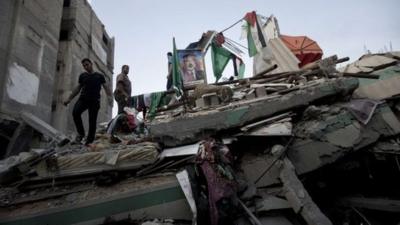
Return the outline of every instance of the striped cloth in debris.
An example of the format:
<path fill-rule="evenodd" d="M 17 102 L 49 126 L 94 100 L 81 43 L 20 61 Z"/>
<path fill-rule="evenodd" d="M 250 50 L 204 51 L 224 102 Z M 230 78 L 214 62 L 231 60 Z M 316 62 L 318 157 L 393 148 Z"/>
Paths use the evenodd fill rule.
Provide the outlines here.
<path fill-rule="evenodd" d="M 58 169 L 62 170 L 71 169 L 81 168 L 85 167 L 85 168 L 97 165 L 113 165 L 117 166 L 123 164 L 128 164 L 133 163 L 139 165 L 145 165 L 150 164 L 155 162 L 158 157 L 159 144 L 150 142 L 145 142 L 134 145 L 127 145 L 126 149 L 120 150 L 108 150 L 100 152 L 90 152 L 79 154 L 73 154 L 62 156 L 57 157 L 57 161 Z"/>

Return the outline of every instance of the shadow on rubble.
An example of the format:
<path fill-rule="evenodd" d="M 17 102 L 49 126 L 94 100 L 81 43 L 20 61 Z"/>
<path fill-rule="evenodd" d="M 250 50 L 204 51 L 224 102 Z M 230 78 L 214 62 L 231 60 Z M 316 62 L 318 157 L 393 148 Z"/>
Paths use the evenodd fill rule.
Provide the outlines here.
<path fill-rule="evenodd" d="M 356 224 L 397 225 L 400 219 L 398 202 L 392 200 L 400 198 L 400 181 L 398 178 L 400 174 L 400 169 L 397 155 L 380 155 L 367 151 L 363 151 L 344 157 L 333 164 L 303 176 L 302 182 L 315 202 L 327 216 L 331 219 L 334 224 L 347 224 L 351 225 Z"/>

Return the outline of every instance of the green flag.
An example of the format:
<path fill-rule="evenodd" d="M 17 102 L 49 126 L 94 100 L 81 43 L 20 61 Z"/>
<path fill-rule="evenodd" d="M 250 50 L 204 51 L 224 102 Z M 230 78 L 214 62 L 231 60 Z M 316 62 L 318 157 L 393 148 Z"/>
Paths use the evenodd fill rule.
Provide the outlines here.
<path fill-rule="evenodd" d="M 151 100 L 148 115 L 145 117 L 151 120 L 155 117 L 157 109 L 160 105 L 160 103 L 164 94 L 164 92 L 154 92 L 150 94 L 150 98 Z"/>
<path fill-rule="evenodd" d="M 183 82 L 180 69 L 179 66 L 179 59 L 177 53 L 175 41 L 175 38 L 173 38 L 173 49 L 172 68 L 172 73 L 173 87 L 176 93 L 177 98 L 179 99 L 182 97 L 183 93 Z"/>
<path fill-rule="evenodd" d="M 247 32 L 248 48 L 249 56 L 252 57 L 258 53 L 256 45 L 252 35 L 251 28 L 251 26 L 248 22 L 246 25 Z"/>
<path fill-rule="evenodd" d="M 214 75 L 216 79 L 216 83 L 222 77 L 222 73 L 224 70 L 227 64 L 232 57 L 232 53 L 225 49 L 226 48 L 219 47 L 214 43 L 212 43 L 211 46 L 211 54 L 212 64 Z"/>

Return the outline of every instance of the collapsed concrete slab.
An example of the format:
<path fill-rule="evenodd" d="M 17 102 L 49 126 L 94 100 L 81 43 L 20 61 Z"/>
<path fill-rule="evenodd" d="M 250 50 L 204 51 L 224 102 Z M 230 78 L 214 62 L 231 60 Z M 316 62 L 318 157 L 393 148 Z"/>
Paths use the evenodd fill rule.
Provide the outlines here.
<path fill-rule="evenodd" d="M 388 67 L 380 70 L 374 71 L 374 74 L 380 76 L 380 79 L 372 81 L 369 79 L 364 79 L 360 78 L 360 87 L 352 94 L 356 98 L 367 98 L 379 100 L 389 98 L 396 95 L 400 94 L 400 65 L 393 65 L 395 66 Z"/>
<path fill-rule="evenodd" d="M 377 142 L 382 137 L 389 137 L 400 134 L 400 123 L 390 108 L 386 104 L 382 104 L 377 107 L 368 125 L 364 125 L 360 122 L 348 111 L 342 106 L 338 105 L 330 107 L 323 106 L 321 107 L 310 106 L 303 115 L 303 120 L 297 123 L 294 130 L 295 136 L 293 143 L 289 148 L 287 152 L 288 157 L 294 165 L 299 175 L 311 172 L 326 165 L 333 163 L 346 155 L 366 147 Z M 253 183 L 258 179 L 257 187 L 264 187 L 273 184 L 279 183 L 279 171 L 276 165 L 271 167 L 267 174 L 261 177 L 262 171 L 258 168 L 267 168 L 277 160 L 278 156 L 274 155 L 265 155 L 262 157 L 255 155 L 247 154 L 243 156 L 241 167 L 248 180 Z"/>
<path fill-rule="evenodd" d="M 206 137 L 228 129 L 239 127 L 254 121 L 270 117 L 277 113 L 281 113 L 296 108 L 308 105 L 317 100 L 337 95 L 351 93 L 354 89 L 358 87 L 358 83 L 357 79 L 351 78 L 341 78 L 326 81 L 320 83 L 316 83 L 284 95 L 268 96 L 247 101 L 240 101 L 218 109 L 190 114 L 187 114 L 179 118 L 163 120 L 155 120 L 149 124 L 150 133 L 154 139 L 158 140 L 168 146 L 176 146 L 196 142 Z"/>
<path fill-rule="evenodd" d="M 380 137 L 389 137 L 400 133 L 400 123 L 387 105 L 384 104 L 379 106 L 372 117 L 370 122 L 366 125 L 362 125 L 351 113 L 344 109 L 332 107 L 328 112 L 322 114 L 317 118 L 299 123 L 296 128 L 296 138 L 288 154 L 290 159 L 296 167 L 299 174 L 310 172 L 325 165 L 332 163 L 347 154 L 363 148 L 377 142 Z"/>
<path fill-rule="evenodd" d="M 325 216 L 314 202 L 301 182 L 298 178 L 296 174 L 295 169 L 292 163 L 286 158 L 281 162 L 282 168 L 280 173 L 280 177 L 284 185 L 285 196 L 289 203 L 292 207 L 295 212 L 301 214 L 304 219 L 309 225 L 313 224 L 328 225 L 334 224 Z"/>
<path fill-rule="evenodd" d="M 24 121 L 32 127 L 43 134 L 55 140 L 60 146 L 64 145 L 70 141 L 66 135 L 61 132 L 57 130 L 47 123 L 34 115 L 28 112 L 22 112 L 21 116 Z"/>
<path fill-rule="evenodd" d="M 4 207 L 0 208 L 0 224 L 42 224 L 55 225 L 78 224 L 103 224 L 112 214 L 112 219 L 117 220 L 121 220 L 129 218 L 134 219 L 142 219 L 144 215 L 150 218 L 170 218 L 191 220 L 191 212 L 177 180 L 174 175 L 162 175 L 147 178 L 137 179 L 129 179 L 110 187 L 95 187 L 91 184 L 83 185 L 83 188 L 76 185 L 70 188 L 79 188 L 66 195 L 54 197 L 50 199 L 45 199 L 45 195 L 49 195 L 49 189 L 42 191 L 35 191 L 31 197 L 42 195 L 44 199 L 37 199 L 32 202 L 22 203 L 6 208 Z M 13 201 L 21 200 L 21 198 L 13 198 Z M 22 200 L 27 198 L 25 195 Z"/>

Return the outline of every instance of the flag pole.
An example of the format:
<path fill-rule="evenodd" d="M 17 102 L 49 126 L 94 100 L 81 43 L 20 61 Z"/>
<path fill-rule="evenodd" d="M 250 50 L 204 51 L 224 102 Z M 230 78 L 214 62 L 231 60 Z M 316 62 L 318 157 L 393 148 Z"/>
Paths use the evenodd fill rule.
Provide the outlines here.
<path fill-rule="evenodd" d="M 184 107 L 184 113 L 188 112 L 187 111 L 187 105 L 186 107 L 187 101 L 187 96 L 185 91 L 183 79 L 181 73 L 179 66 L 179 60 L 176 47 L 175 38 L 173 36 L 173 62 L 172 69 L 173 77 L 172 75 L 173 81 L 173 86 L 175 90 L 176 95 L 178 99 L 182 98 L 182 100 Z"/>

